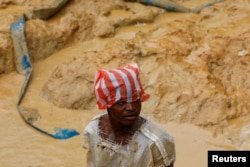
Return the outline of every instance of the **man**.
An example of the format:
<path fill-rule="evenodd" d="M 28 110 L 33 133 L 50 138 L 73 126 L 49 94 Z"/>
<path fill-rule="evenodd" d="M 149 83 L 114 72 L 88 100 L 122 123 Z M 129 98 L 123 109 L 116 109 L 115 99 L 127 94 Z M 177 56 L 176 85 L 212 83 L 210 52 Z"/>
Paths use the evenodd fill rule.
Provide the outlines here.
<path fill-rule="evenodd" d="M 106 109 L 108 112 L 94 118 L 86 127 L 84 131 L 85 148 L 88 148 L 87 157 L 87 163 L 89 167 L 173 167 L 175 159 L 175 150 L 173 138 L 168 134 L 148 120 L 140 116 L 141 108 L 141 102 L 146 101 L 150 96 L 144 92 L 139 77 L 139 69 L 137 64 L 133 63 L 123 68 L 108 70 L 103 69 L 98 71 L 95 77 L 94 88 L 98 109 Z"/>

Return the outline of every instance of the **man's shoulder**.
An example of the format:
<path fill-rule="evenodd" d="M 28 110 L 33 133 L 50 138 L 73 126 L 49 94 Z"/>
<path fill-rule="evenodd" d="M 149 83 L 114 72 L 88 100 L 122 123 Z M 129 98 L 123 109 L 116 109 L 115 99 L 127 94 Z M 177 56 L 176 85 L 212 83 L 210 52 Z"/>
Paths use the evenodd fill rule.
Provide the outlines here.
<path fill-rule="evenodd" d="M 147 120 L 145 124 L 144 125 L 143 127 L 142 125 L 141 131 L 144 135 L 155 142 L 157 140 L 161 140 L 159 141 L 166 140 L 169 142 L 174 143 L 174 139 L 172 135 L 164 131 L 164 128 L 163 128 L 159 125 L 151 121 Z"/>
<path fill-rule="evenodd" d="M 161 127 L 155 123 L 150 121 L 147 121 L 143 127 L 141 128 L 141 132 L 150 140 L 152 141 L 152 144 L 150 144 L 150 148 L 152 152 L 154 158 L 155 164 L 159 164 L 156 166 L 162 166 L 160 165 L 167 166 L 168 166 L 175 161 L 175 145 L 173 137 L 169 133 L 165 132 L 163 127 Z"/>
<path fill-rule="evenodd" d="M 84 129 L 84 133 L 88 133 L 93 134 L 91 133 L 96 133 L 98 128 L 98 124 L 99 118 L 104 114 L 99 114 L 101 115 L 98 115 L 92 118 L 90 122 L 86 125 Z"/>

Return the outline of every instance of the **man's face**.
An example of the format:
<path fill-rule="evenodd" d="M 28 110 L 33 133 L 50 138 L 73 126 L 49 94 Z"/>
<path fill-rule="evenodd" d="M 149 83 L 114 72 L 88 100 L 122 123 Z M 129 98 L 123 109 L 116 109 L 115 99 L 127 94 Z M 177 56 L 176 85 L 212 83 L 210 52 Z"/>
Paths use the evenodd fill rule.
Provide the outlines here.
<path fill-rule="evenodd" d="M 108 109 L 109 113 L 111 119 L 122 124 L 123 125 L 128 126 L 134 124 L 135 122 L 138 118 L 140 114 L 141 108 L 141 103 L 140 99 L 137 100 L 129 103 L 124 100 L 120 100 L 114 104 Z"/>

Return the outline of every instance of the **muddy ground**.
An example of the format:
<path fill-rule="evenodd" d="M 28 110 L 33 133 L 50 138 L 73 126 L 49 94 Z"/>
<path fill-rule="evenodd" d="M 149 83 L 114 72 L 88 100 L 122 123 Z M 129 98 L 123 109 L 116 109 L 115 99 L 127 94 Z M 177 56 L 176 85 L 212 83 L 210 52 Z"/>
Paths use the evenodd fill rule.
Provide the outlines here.
<path fill-rule="evenodd" d="M 87 1 L 83 0 L 72 0 L 59 12 L 48 20 L 32 19 L 27 21 L 25 31 L 28 49 L 33 65 L 32 79 L 24 101 L 25 108 L 36 108 L 39 115 L 38 125 L 42 127 L 72 127 L 81 132 L 88 121 L 95 115 L 101 112 L 96 109 L 94 97 L 92 93 L 93 77 L 96 70 L 100 68 L 111 68 L 124 65 L 131 62 L 137 62 L 142 70 L 141 78 L 146 91 L 151 94 L 151 99 L 143 104 L 142 114 L 146 117 L 157 122 L 175 137 L 177 154 L 176 167 L 191 166 L 195 167 L 206 166 L 207 150 L 222 149 L 244 150 L 250 148 L 250 11 L 250 0 L 227 0 L 203 10 L 199 14 L 166 12 L 162 9 L 137 3 L 114 0 Z M 0 2 L 0 112 L 2 139 L 0 143 L 0 164 L 7 166 L 85 166 L 85 152 L 82 148 L 81 135 L 65 141 L 53 139 L 38 132 L 26 125 L 18 114 L 15 107 L 19 91 L 24 78 L 21 74 L 16 73 L 13 46 L 9 28 L 11 23 L 18 20 L 19 16 L 23 13 L 31 18 L 33 9 L 52 5 L 49 1 L 4 0 Z M 177 2 L 188 7 L 194 7 L 206 2 L 206 0 L 178 0 Z"/>

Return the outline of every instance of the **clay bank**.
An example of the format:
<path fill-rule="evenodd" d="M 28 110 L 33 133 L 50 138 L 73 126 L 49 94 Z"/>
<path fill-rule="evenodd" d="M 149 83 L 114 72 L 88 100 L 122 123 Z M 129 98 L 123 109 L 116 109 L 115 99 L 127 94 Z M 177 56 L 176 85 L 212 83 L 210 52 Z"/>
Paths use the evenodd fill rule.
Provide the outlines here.
<path fill-rule="evenodd" d="M 134 62 L 138 63 L 142 72 L 142 82 L 146 90 L 151 96 L 150 100 L 143 104 L 142 113 L 145 117 L 156 121 L 174 136 L 176 141 L 177 157 L 176 166 L 206 166 L 207 149 L 227 149 L 242 150 L 250 148 L 250 17 L 250 4 L 248 0 L 226 0 L 204 9 L 199 14 L 193 13 L 181 13 L 167 12 L 163 9 L 138 3 L 119 0 L 101 0 L 97 1 L 73 0 L 68 2 L 52 16 L 46 19 L 34 17 L 34 10 L 52 6 L 51 1 L 0 0 L 0 87 L 1 143 L 0 164 L 10 166 L 84 166 L 86 157 L 82 145 L 81 135 L 68 140 L 56 140 L 37 131 L 25 124 L 15 108 L 24 76 L 15 72 L 15 52 L 10 30 L 10 25 L 18 20 L 23 13 L 27 19 L 25 27 L 25 34 L 28 51 L 33 65 L 33 73 L 23 103 L 26 108 L 31 108 L 30 113 L 31 117 L 35 117 L 35 123 L 41 127 L 51 128 L 58 127 L 71 127 L 80 132 L 90 119 L 99 112 L 96 107 L 93 92 L 93 76 L 98 68 L 112 68 Z M 191 8 L 202 4 L 208 1 L 188 0 L 176 0 L 175 2 Z"/>

